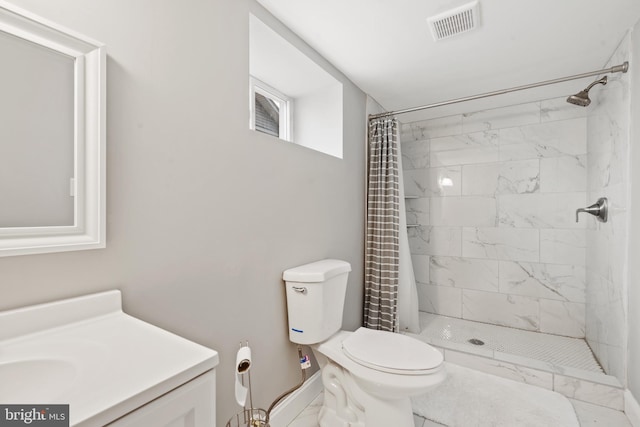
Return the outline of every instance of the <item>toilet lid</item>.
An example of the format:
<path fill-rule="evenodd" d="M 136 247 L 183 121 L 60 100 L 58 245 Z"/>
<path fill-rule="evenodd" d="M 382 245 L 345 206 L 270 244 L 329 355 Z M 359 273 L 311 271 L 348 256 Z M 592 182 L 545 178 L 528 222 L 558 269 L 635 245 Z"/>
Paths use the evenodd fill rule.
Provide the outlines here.
<path fill-rule="evenodd" d="M 393 373 L 409 375 L 418 375 L 428 373 L 442 364 L 443 356 L 439 351 L 427 344 L 416 339 L 401 334 L 364 328 L 359 328 L 342 342 L 343 351 L 350 358 L 360 364 L 376 370 Z"/>

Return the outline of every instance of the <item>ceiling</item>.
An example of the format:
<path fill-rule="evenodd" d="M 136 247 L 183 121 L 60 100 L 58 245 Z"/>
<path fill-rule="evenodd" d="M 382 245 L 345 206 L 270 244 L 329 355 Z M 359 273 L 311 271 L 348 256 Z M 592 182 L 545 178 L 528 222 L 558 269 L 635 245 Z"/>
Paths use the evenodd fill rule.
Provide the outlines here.
<path fill-rule="evenodd" d="M 259 0 L 257 1 L 387 110 L 401 109 L 513 87 L 601 69 L 629 29 L 640 19 L 640 0 L 480 0 L 480 26 L 474 30 L 437 42 L 433 40 L 426 18 L 470 2 L 465 0 Z M 492 100 L 493 105 L 528 101 L 566 95 L 583 89 L 583 82 L 570 82 L 503 97 L 503 101 Z"/>

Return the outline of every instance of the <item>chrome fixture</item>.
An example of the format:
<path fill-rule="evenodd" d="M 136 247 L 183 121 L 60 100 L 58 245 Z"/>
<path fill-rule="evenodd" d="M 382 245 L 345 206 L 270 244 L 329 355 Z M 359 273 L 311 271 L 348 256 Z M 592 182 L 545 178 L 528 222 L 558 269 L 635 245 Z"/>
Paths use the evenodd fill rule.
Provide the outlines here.
<path fill-rule="evenodd" d="M 585 208 L 580 208 L 576 210 L 576 222 L 578 222 L 580 212 L 585 212 L 595 216 L 598 221 L 603 222 L 607 222 L 608 218 L 608 201 L 606 197 L 598 198 L 598 201 L 590 206 Z"/>
<path fill-rule="evenodd" d="M 576 105 L 584 107 L 588 106 L 591 102 L 591 101 L 588 95 L 589 90 L 594 86 L 598 84 L 607 85 L 607 76 L 605 76 L 600 79 L 592 83 L 585 89 L 574 95 L 572 95 L 567 98 L 567 102 Z"/>
<path fill-rule="evenodd" d="M 626 60 L 624 63 L 605 69 L 549 80 L 544 81 L 485 93 L 426 105 L 381 113 L 368 115 L 369 120 L 384 117 L 439 107 L 452 104 L 470 101 L 509 93 L 568 81 L 610 73 L 626 73 L 629 68 L 629 64 Z"/>

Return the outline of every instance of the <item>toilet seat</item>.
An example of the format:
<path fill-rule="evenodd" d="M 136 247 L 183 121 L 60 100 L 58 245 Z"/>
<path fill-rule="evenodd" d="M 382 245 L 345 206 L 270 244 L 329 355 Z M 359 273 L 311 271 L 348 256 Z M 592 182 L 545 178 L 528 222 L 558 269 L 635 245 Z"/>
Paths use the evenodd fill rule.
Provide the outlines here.
<path fill-rule="evenodd" d="M 350 359 L 359 364 L 379 371 L 404 375 L 425 375 L 437 370 L 443 362 L 443 356 L 439 351 L 427 344 L 416 339 L 401 334 L 364 328 L 360 328 L 342 341 L 342 350 Z"/>

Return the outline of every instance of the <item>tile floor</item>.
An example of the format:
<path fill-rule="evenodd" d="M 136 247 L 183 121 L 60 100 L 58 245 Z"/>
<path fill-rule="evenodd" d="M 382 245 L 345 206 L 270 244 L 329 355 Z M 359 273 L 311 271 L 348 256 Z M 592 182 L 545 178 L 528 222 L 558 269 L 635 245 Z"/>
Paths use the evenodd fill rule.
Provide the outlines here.
<path fill-rule="evenodd" d="M 621 411 L 624 406 L 623 388 L 618 379 L 603 372 L 584 340 L 570 338 L 532 332 L 420 312 L 420 319 L 422 330 L 420 334 L 406 334 L 425 342 L 443 351 L 445 361 L 490 374 L 559 392 L 567 397 L 610 408 Z M 485 344 L 480 346 L 470 344 L 471 338 L 481 339 Z"/>
<path fill-rule="evenodd" d="M 579 420 L 581 427 L 632 427 L 626 416 L 622 412 L 591 404 L 575 400 L 569 399 L 573 405 Z M 317 418 L 318 413 L 322 404 L 323 395 L 321 394 L 292 422 L 287 427 L 318 427 Z M 414 414 L 415 427 L 443 427 L 442 424 L 436 423 L 418 416 Z"/>
<path fill-rule="evenodd" d="M 559 366 L 574 368 L 599 373 L 603 372 L 584 339 L 580 339 L 523 330 L 432 314 L 424 312 L 419 312 L 421 333 L 415 336 L 434 345 L 446 348 L 455 343 L 459 349 L 463 345 L 469 347 L 471 352 L 482 351 L 490 351 L 525 357 Z M 474 346 L 468 343 L 473 339 L 481 339 L 482 346 Z"/>

